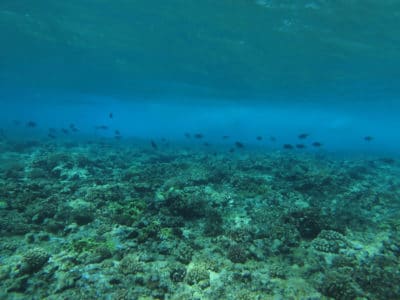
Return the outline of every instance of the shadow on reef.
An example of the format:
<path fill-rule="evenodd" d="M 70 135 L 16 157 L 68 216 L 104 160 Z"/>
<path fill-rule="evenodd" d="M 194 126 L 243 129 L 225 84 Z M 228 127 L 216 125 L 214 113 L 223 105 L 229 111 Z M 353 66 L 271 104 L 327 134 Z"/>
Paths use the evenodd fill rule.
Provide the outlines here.
<path fill-rule="evenodd" d="M 150 150 L 139 142 L 112 144 L 98 142 L 65 144 L 60 142 L 29 145 L 7 145 L 0 159 L 0 259 L 0 298 L 20 299 L 27 297 L 54 299 L 108 299 L 138 299 L 145 296 L 155 299 L 256 299 L 276 296 L 285 299 L 385 299 L 400 298 L 400 273 L 398 269 L 400 253 L 399 216 L 400 165 L 394 160 L 381 159 L 347 160 L 310 154 L 290 154 L 272 151 L 267 153 L 245 152 L 230 154 L 175 148 Z"/>

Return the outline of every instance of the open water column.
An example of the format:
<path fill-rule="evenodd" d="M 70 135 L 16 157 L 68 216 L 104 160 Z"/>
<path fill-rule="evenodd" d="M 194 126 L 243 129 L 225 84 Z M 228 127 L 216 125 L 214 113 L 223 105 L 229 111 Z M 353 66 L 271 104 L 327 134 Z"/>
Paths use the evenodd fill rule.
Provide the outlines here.
<path fill-rule="evenodd" d="M 0 8 L 0 299 L 9 299 L 333 299 L 400 299 L 400 120 L 400 2 L 391 0 L 312 1 L 240 0 L 176 0 L 160 1 L 126 0 L 15 1 L 1 0 Z"/>

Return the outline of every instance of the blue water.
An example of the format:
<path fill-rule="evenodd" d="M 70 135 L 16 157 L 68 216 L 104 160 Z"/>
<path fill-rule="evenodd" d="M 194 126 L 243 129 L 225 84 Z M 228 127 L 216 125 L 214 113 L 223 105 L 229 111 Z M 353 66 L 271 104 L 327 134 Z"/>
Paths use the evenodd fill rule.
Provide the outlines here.
<path fill-rule="evenodd" d="M 165 138 L 179 141 L 185 132 L 202 132 L 210 143 L 221 143 L 220 135 L 229 135 L 248 144 L 279 148 L 283 143 L 296 143 L 298 133 L 307 132 L 312 140 L 322 142 L 326 151 L 398 153 L 400 147 L 397 116 L 400 111 L 399 97 L 400 89 L 400 33 L 398 27 L 400 5 L 392 1 L 354 1 L 350 3 L 339 1 L 217 1 L 174 1 L 160 3 L 119 1 L 111 3 L 103 1 L 71 1 L 67 3 L 46 1 L 33 5 L 28 2 L 3 1 L 0 5 L 0 33 L 3 38 L 0 60 L 1 114 L 0 126 L 11 134 L 25 134 L 24 130 L 12 127 L 12 119 L 24 123 L 31 119 L 38 123 L 37 132 L 45 132 L 50 127 L 62 128 L 74 122 L 84 134 L 112 136 L 112 130 L 119 129 L 124 137 Z M 100 133 L 92 128 L 98 125 L 108 125 L 111 130 Z M 276 144 L 266 142 L 271 135 L 277 138 Z M 263 143 L 257 143 L 254 138 L 259 135 L 264 137 Z M 365 135 L 375 139 L 368 144 L 364 140 Z M 116 117 L 111 120 L 107 117 L 111 110 Z"/>

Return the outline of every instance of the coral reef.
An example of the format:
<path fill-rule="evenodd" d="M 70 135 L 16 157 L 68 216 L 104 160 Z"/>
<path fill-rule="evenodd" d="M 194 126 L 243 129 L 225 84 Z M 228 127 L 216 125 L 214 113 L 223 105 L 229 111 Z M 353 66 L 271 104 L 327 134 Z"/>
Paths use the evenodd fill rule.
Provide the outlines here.
<path fill-rule="evenodd" d="M 213 151 L 187 147 L 171 146 L 150 150 L 144 142 L 135 140 L 122 143 L 95 141 L 90 143 L 70 142 L 17 143 L 9 141 L 0 156 L 13 157 L 13 163 L 2 163 L 0 172 L 0 299 L 349 299 L 400 299 L 400 238 L 399 234 L 400 224 L 400 165 L 396 159 L 367 158 L 344 158 L 310 153 L 290 154 L 272 150 L 264 153 L 249 149 L 232 154 L 216 147 Z"/>

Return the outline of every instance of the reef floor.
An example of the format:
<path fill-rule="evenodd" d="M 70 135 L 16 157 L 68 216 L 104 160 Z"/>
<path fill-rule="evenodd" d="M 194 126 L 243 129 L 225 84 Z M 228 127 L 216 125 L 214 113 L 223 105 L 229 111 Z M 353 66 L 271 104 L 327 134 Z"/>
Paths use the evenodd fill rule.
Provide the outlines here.
<path fill-rule="evenodd" d="M 19 141 L 2 140 L 0 148 L 0 299 L 286 299 L 400 299 L 400 162 L 396 159 L 385 157 L 337 157 L 323 152 L 307 153 L 284 151 L 239 149 L 233 153 L 219 149 L 203 149 L 181 145 L 161 145 L 156 149 L 141 141 Z"/>

